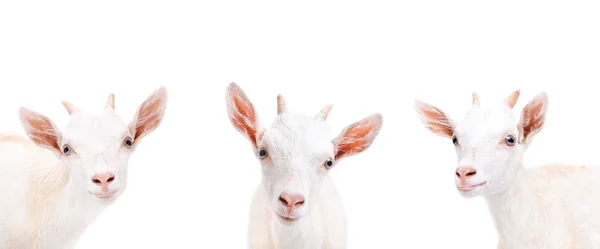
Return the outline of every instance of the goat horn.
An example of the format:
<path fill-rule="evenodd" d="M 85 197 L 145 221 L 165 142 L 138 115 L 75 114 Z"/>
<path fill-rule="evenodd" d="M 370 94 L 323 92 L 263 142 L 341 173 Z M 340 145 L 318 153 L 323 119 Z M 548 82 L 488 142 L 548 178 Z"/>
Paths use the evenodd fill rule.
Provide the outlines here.
<path fill-rule="evenodd" d="M 79 111 L 77 107 L 70 102 L 68 101 L 62 101 L 62 103 L 69 115 L 73 114 L 74 113 Z"/>
<path fill-rule="evenodd" d="M 277 113 L 278 115 L 283 113 L 287 111 L 287 108 L 285 100 L 281 94 L 280 93 L 277 97 Z"/>
<path fill-rule="evenodd" d="M 473 103 L 473 105 L 479 106 L 480 105 L 480 101 L 478 95 L 476 93 L 472 93 Z"/>
<path fill-rule="evenodd" d="M 105 108 L 109 108 L 114 109 L 115 107 L 115 97 L 113 93 L 112 92 L 109 96 L 105 105 Z"/>
<path fill-rule="evenodd" d="M 506 104 L 512 109 L 515 105 L 520 95 L 520 90 L 516 90 L 508 96 L 506 100 L 503 102 Z"/>
<path fill-rule="evenodd" d="M 315 117 L 316 120 L 320 120 L 324 121 L 328 118 L 327 117 L 333 106 L 333 105 L 330 104 L 322 108 L 322 109 Z"/>

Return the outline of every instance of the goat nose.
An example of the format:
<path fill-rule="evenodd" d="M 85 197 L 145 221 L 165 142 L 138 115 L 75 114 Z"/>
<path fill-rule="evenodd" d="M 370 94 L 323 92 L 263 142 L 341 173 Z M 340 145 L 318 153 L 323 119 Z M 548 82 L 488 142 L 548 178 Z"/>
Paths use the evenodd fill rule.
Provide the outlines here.
<path fill-rule="evenodd" d="M 114 175 L 110 173 L 104 173 L 102 174 L 97 174 L 92 177 L 92 182 L 97 185 L 105 188 L 115 179 Z"/>
<path fill-rule="evenodd" d="M 291 194 L 282 193 L 279 198 L 279 201 L 285 206 L 292 209 L 297 208 L 303 205 L 304 203 L 304 196 L 297 194 L 289 195 Z"/>
<path fill-rule="evenodd" d="M 465 180 L 476 174 L 476 170 L 474 168 L 468 167 L 466 168 L 460 168 L 456 170 L 456 174 L 459 179 L 464 180 Z"/>

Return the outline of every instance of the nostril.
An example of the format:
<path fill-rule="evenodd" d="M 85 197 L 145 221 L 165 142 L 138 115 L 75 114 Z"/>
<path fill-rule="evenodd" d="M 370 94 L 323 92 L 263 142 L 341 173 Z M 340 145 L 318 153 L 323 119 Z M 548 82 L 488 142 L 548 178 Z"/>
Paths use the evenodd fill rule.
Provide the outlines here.
<path fill-rule="evenodd" d="M 92 182 L 97 185 L 104 187 L 109 185 L 109 184 L 115 180 L 115 176 L 113 174 L 107 173 L 109 174 L 102 174 L 96 175 L 92 178 Z"/>
<path fill-rule="evenodd" d="M 288 208 L 293 209 L 299 207 L 303 205 L 305 200 L 303 196 L 301 195 L 295 195 L 281 194 L 279 198 L 279 200 L 282 204 Z"/>
<path fill-rule="evenodd" d="M 288 206 L 289 206 L 289 205 L 286 199 L 281 196 L 280 195 L 279 200 L 283 205 Z"/>
<path fill-rule="evenodd" d="M 475 169 L 473 168 L 461 168 L 456 170 L 456 175 L 459 179 L 468 178 L 476 174 L 477 173 Z"/>

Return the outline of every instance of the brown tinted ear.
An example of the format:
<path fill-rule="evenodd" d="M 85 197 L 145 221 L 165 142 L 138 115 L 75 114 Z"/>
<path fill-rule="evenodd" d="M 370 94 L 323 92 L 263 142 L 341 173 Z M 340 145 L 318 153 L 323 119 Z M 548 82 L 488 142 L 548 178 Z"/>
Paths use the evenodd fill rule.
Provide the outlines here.
<path fill-rule="evenodd" d="M 431 131 L 436 134 L 445 137 L 451 138 L 454 133 L 454 125 L 450 118 L 440 109 L 432 105 L 419 100 L 415 100 L 415 107 L 416 111 L 424 126 Z"/>
<path fill-rule="evenodd" d="M 28 137 L 37 145 L 48 149 L 55 153 L 61 153 L 61 145 L 60 145 L 62 137 L 61 133 L 50 119 L 43 115 L 23 107 L 19 108 L 19 117 L 22 125 Z"/>
<path fill-rule="evenodd" d="M 235 83 L 230 83 L 226 91 L 227 113 L 230 121 L 237 130 L 249 139 L 255 149 L 257 148 L 258 126 L 256 113 L 253 105 L 247 97 L 243 90 Z M 277 108 L 283 110 L 286 108 Z"/>
<path fill-rule="evenodd" d="M 529 144 L 534 136 L 536 134 L 541 131 L 544 125 L 548 106 L 548 97 L 545 92 L 541 92 L 528 103 L 523 109 L 520 120 L 518 126 L 520 132 L 519 143 Z"/>
<path fill-rule="evenodd" d="M 134 144 L 136 144 L 144 137 L 156 129 L 161 123 L 164 118 L 167 104 L 167 91 L 165 87 L 161 87 L 154 91 L 139 107 L 130 125 L 130 131 L 133 136 Z"/>
<path fill-rule="evenodd" d="M 340 160 L 341 158 L 360 153 L 368 149 L 375 139 L 381 129 L 383 122 L 382 114 L 376 113 L 365 118 L 346 127 L 332 142 L 334 145 L 334 152 L 335 156 L 334 160 Z"/>

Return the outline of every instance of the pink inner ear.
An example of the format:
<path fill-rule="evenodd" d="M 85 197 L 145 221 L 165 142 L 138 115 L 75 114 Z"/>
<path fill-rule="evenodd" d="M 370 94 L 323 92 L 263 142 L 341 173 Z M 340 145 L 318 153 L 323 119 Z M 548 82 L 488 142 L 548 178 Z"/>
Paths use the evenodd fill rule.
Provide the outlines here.
<path fill-rule="evenodd" d="M 138 110 L 133 133 L 134 133 L 134 143 L 139 139 L 153 131 L 161 122 L 164 116 L 165 107 L 166 101 L 166 91 L 163 90 L 165 89 L 161 89 L 156 92 L 143 103 Z"/>
<path fill-rule="evenodd" d="M 523 111 L 522 118 L 522 131 L 524 139 L 523 140 L 525 141 L 533 134 L 540 130 L 543 126 L 545 120 L 545 116 L 544 103 L 540 102 L 532 102 L 526 105 Z"/>
<path fill-rule="evenodd" d="M 367 118 L 351 125 L 345 129 L 341 136 L 334 140 L 333 142 L 336 147 L 336 154 L 334 159 L 338 160 L 346 156 L 362 152 L 370 146 L 381 128 L 382 124 L 381 115 L 377 114 Z"/>
<path fill-rule="evenodd" d="M 364 129 L 359 129 L 346 132 L 341 140 L 337 145 L 337 152 L 335 158 L 337 160 L 347 155 L 355 154 L 364 150 L 366 141 L 363 137 L 370 129 L 362 128 Z"/>
<path fill-rule="evenodd" d="M 233 123 L 235 127 L 247 135 L 250 140 L 255 147 L 257 147 L 257 140 L 256 117 L 254 109 L 252 104 L 243 96 L 237 94 L 233 96 L 233 103 L 235 110 L 231 118 Z"/>
<path fill-rule="evenodd" d="M 454 134 L 453 128 L 450 123 L 450 122 L 444 112 L 438 108 L 430 105 L 424 104 L 425 106 L 421 105 L 418 110 L 424 119 L 427 127 L 429 129 L 434 133 L 445 136 L 450 137 Z"/>
<path fill-rule="evenodd" d="M 38 145 L 61 151 L 60 146 L 58 142 L 60 139 L 58 131 L 52 122 L 46 117 L 40 114 L 27 110 L 22 110 L 23 115 L 22 118 L 24 122 L 25 127 L 28 135 L 32 141 Z"/>

